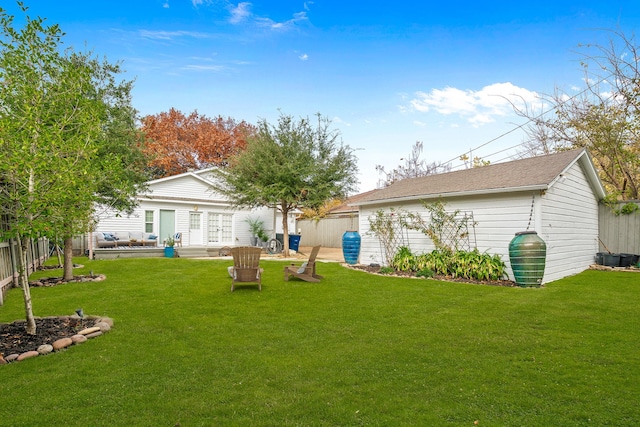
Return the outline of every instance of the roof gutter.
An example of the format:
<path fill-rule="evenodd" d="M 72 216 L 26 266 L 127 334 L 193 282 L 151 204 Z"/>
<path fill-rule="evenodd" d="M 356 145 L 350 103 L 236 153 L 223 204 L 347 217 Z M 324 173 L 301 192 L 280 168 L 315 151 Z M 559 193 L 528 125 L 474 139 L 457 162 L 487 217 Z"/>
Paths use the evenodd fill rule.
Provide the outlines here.
<path fill-rule="evenodd" d="M 538 185 L 533 185 L 517 187 L 488 189 L 481 190 L 441 193 L 418 195 L 386 199 L 380 199 L 351 204 L 349 206 L 363 206 L 381 204 L 388 204 L 426 199 L 461 197 L 485 195 L 503 193 L 511 193 L 533 191 L 548 190 L 548 184 L 536 184 Z"/>

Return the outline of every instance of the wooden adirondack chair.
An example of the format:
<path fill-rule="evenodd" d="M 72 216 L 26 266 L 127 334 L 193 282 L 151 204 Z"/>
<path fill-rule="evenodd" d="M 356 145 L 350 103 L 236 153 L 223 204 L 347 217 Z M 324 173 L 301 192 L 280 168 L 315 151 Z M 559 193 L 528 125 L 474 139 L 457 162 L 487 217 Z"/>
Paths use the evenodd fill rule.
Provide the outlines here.
<path fill-rule="evenodd" d="M 232 278 L 231 292 L 234 291 L 236 283 L 256 283 L 261 291 L 261 275 L 263 271 L 259 265 L 262 249 L 258 247 L 246 246 L 242 247 L 235 247 L 231 249 L 234 264 L 229 272 Z"/>
<path fill-rule="evenodd" d="M 321 246 L 314 246 L 312 249 L 309 259 L 300 266 L 293 264 L 284 268 L 284 280 L 288 281 L 291 276 L 296 277 L 302 280 L 310 282 L 320 282 L 323 276 L 316 274 L 316 258 Z"/>

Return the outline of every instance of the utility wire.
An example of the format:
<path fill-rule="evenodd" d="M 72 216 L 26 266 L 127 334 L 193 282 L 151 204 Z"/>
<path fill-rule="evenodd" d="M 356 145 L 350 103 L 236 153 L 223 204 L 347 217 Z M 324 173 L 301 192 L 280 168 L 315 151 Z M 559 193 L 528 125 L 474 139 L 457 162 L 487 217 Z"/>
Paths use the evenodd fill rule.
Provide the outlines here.
<path fill-rule="evenodd" d="M 561 106 L 569 102 L 591 90 L 590 88 L 598 85 L 606 81 L 615 74 L 611 72 L 608 76 L 600 78 L 596 83 L 587 87 L 578 93 L 555 105 L 531 119 L 528 119 L 525 123 L 521 124 L 510 130 L 476 147 L 469 150 L 471 152 L 478 150 L 528 125 L 532 122 L 553 111 L 558 109 Z M 524 144 L 522 141 L 521 143 L 488 155 L 484 158 L 489 158 L 495 155 L 518 147 Z M 466 152 L 443 163 L 446 164 L 445 165 L 459 159 L 467 153 Z M 456 169 L 461 168 L 465 164 L 461 164 L 450 169 Z M 504 160 L 508 160 L 509 156 L 496 162 L 497 163 Z M 615 94 L 611 94 L 607 100 L 613 98 Z"/>

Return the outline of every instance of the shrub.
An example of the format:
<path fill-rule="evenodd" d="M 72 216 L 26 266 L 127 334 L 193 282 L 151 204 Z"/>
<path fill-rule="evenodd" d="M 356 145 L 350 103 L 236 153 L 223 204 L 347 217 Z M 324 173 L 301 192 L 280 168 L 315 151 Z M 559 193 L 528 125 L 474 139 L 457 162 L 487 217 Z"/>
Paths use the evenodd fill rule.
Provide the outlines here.
<path fill-rule="evenodd" d="M 476 248 L 472 251 L 457 251 L 453 252 L 445 249 L 437 249 L 427 254 L 413 255 L 408 247 L 401 247 L 392 259 L 390 266 L 383 268 L 390 270 L 386 274 L 393 271 L 411 271 L 418 272 L 421 277 L 431 277 L 435 274 L 473 280 L 499 280 L 504 277 L 506 267 L 499 255 L 492 255 L 485 253 L 480 253 Z"/>
<path fill-rule="evenodd" d="M 414 271 L 414 256 L 408 247 L 402 245 L 393 257 L 390 263 L 390 267 L 397 271 Z"/>
<path fill-rule="evenodd" d="M 476 248 L 472 251 L 458 251 L 453 254 L 453 259 L 451 265 L 453 270 L 449 273 L 454 277 L 458 277 L 477 280 L 499 280 L 503 278 L 505 274 L 505 266 L 499 255 L 492 255 L 484 253 L 480 253 Z"/>
<path fill-rule="evenodd" d="M 416 273 L 417 278 L 418 277 L 421 277 L 430 278 L 434 276 L 434 272 L 431 270 L 427 268 L 420 270 Z"/>

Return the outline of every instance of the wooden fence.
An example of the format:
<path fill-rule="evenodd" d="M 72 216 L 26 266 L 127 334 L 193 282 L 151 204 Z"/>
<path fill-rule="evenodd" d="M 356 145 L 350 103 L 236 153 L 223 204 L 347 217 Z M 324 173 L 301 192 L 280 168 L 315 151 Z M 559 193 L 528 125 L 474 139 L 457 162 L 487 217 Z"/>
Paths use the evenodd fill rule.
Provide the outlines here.
<path fill-rule="evenodd" d="M 0 305 L 4 304 L 4 297 L 8 289 L 18 285 L 18 273 L 17 268 L 20 251 L 16 243 L 12 242 L 0 242 Z M 29 274 L 34 271 L 48 259 L 49 255 L 49 241 L 45 238 L 40 238 L 31 242 L 27 255 L 27 269 Z"/>
<path fill-rule="evenodd" d="M 300 246 L 313 246 L 320 245 L 324 247 L 338 248 L 342 247 L 342 236 L 345 231 L 359 231 L 358 215 L 351 215 L 342 217 L 330 217 L 324 218 L 318 221 L 314 220 L 298 220 L 296 224 L 297 231 L 301 234 Z"/>
<path fill-rule="evenodd" d="M 600 250 L 604 252 L 637 254 L 640 255 L 640 209 L 630 214 L 616 214 L 613 209 L 607 206 L 601 205 L 599 209 L 599 226 Z M 632 201 L 630 202 L 621 202 L 616 206 L 616 210 L 621 209 L 626 203 L 634 203 L 640 207 L 640 201 Z"/>

